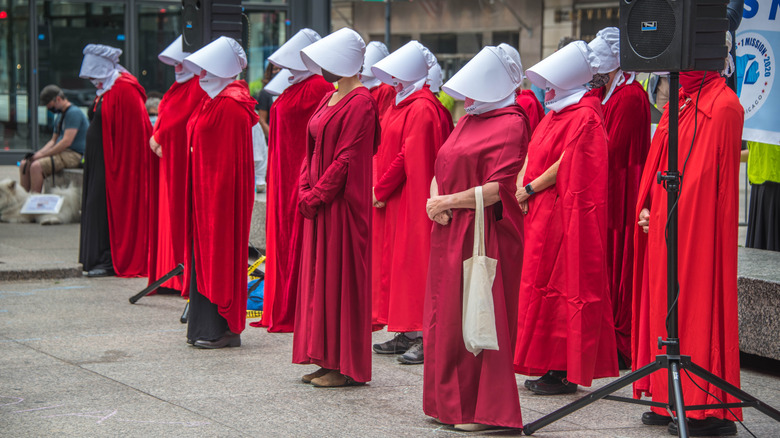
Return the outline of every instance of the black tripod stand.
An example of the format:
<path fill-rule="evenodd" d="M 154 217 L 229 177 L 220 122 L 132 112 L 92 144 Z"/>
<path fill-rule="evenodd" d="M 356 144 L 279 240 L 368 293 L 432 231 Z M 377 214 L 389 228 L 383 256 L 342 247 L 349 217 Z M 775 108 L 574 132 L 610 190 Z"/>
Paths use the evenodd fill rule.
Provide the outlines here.
<path fill-rule="evenodd" d="M 679 104 L 678 95 L 679 73 L 673 71 L 670 75 L 668 171 L 658 173 L 658 183 L 663 184 L 668 194 L 667 261 L 667 277 L 668 337 L 665 341 L 659 338 L 659 348 L 666 347 L 666 355 L 657 355 L 654 362 L 626 375 L 578 400 L 526 425 L 522 431 L 528 435 L 602 398 L 623 402 L 670 409 L 676 412 L 679 437 L 688 438 L 688 427 L 686 417 L 686 410 L 698 410 L 718 408 L 753 407 L 780 422 L 780 412 L 692 362 L 690 356 L 681 355 L 678 334 L 678 318 L 677 297 L 679 293 L 678 274 L 678 219 L 676 206 L 679 195 L 681 175 L 678 169 L 678 118 Z M 684 369 L 742 401 L 741 403 L 725 403 L 705 405 L 685 406 L 679 372 Z M 669 383 L 668 404 L 610 395 L 615 392 L 661 369 L 668 369 Z"/>

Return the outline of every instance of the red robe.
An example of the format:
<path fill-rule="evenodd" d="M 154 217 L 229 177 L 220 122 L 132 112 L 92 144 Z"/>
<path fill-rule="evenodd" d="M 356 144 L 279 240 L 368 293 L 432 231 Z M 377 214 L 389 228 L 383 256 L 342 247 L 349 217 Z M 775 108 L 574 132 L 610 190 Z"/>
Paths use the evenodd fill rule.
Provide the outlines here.
<path fill-rule="evenodd" d="M 135 77 L 128 73 L 122 73 L 109 90 L 102 95 L 102 117 L 103 143 L 105 162 L 107 207 L 112 260 L 115 273 L 120 277 L 144 277 L 148 275 L 149 201 L 149 171 L 153 154 L 148 146 L 152 128 L 145 104 L 146 93 Z"/>
<path fill-rule="evenodd" d="M 425 205 L 429 197 L 436 152 L 446 139 L 435 97 L 427 87 L 410 95 L 386 114 L 382 127 L 382 142 L 376 159 L 377 175 L 382 175 L 374 188 L 376 198 L 386 203 L 384 208 L 374 209 L 373 252 L 373 312 L 372 323 L 375 329 L 386 324 L 389 331 L 398 332 L 421 331 L 422 327 L 424 289 L 427 273 L 431 223 L 426 214 Z"/>
<path fill-rule="evenodd" d="M 533 181 L 564 155 L 558 170 L 556 184 L 529 197 L 529 211 L 525 219 L 525 241 L 518 321 L 518 337 L 515 355 L 515 371 L 527 375 L 542 375 L 550 370 L 568 370 L 568 381 L 590 387 L 592 379 L 618 375 L 614 326 L 609 295 L 606 262 L 607 141 L 600 101 L 593 96 L 585 96 L 579 102 L 558 112 L 552 111 L 545 116 L 532 137 L 528 153 L 529 158 L 523 184 Z"/>
<path fill-rule="evenodd" d="M 378 114 L 378 118 L 381 126 L 384 115 L 394 104 L 396 95 L 395 89 L 391 86 L 382 82 L 380 85 L 370 89 L 370 94 L 377 101 Z"/>
<path fill-rule="evenodd" d="M 299 211 L 305 215 L 299 288 L 293 343 L 293 363 L 315 364 L 328 369 L 335 369 L 359 382 L 371 380 L 371 247 L 371 197 L 372 157 L 380 138 L 376 103 L 364 86 L 352 91 L 333 106 L 327 106 L 330 96 L 326 96 L 310 120 L 306 159 L 303 163 L 299 188 Z"/>
<path fill-rule="evenodd" d="M 533 134 L 536 128 L 545 115 L 544 109 L 536 96 L 532 90 L 518 90 L 516 93 L 516 103 L 522 107 L 528 116 L 530 125 L 530 134 Z"/>
<path fill-rule="evenodd" d="M 635 81 L 630 84 L 625 83 L 616 87 L 606 104 L 602 106 L 608 138 L 608 154 L 607 239 L 607 268 L 618 352 L 630 363 L 631 351 L 632 277 L 634 254 L 633 236 L 637 221 L 634 213 L 639 187 L 639 182 L 650 145 L 650 108 L 645 91 L 639 82 Z M 603 101 L 607 91 L 607 86 L 592 90 L 592 95 Z M 629 80 L 629 75 L 624 73 L 625 79 Z"/>
<path fill-rule="evenodd" d="M 208 96 L 204 97 L 190 118 L 187 127 L 187 142 L 189 149 L 186 224 L 187 261 L 184 275 L 185 287 L 189 287 L 192 268 L 196 269 L 197 291 L 217 306 L 219 314 L 226 319 L 230 332 L 241 333 L 245 327 L 247 298 L 247 265 L 250 222 L 254 200 L 254 168 L 251 129 L 259 121 L 254 109 L 256 101 L 250 96 L 246 81 L 233 81 L 213 99 Z M 190 262 L 194 251 L 195 267 Z"/>
<path fill-rule="evenodd" d="M 187 167 L 188 152 L 186 127 L 190 116 L 198 107 L 205 94 L 199 84 L 199 78 L 196 76 L 184 83 L 175 82 L 164 96 L 158 107 L 158 115 L 153 134 L 156 141 L 161 145 L 163 157 L 152 156 L 150 187 L 149 270 L 149 285 L 170 271 L 177 265 L 185 263 L 185 222 Z M 183 288 L 182 276 L 175 276 L 161 286 L 180 291 L 183 296 L 188 296 L 188 290 Z"/>
<path fill-rule="evenodd" d="M 738 190 L 739 161 L 744 112 L 737 97 L 721 77 L 703 86 L 696 111 L 695 94 L 691 100 L 681 91 L 679 125 L 679 170 L 689 154 L 678 204 L 678 226 L 679 336 L 682 354 L 690 356 L 695 363 L 739 388 L 740 383 L 737 300 Z M 650 229 L 647 235 L 638 226 L 635 233 L 636 257 L 634 272 L 634 302 L 632 343 L 635 369 L 647 364 L 665 351 L 657 348 L 657 337 L 666 338 L 667 292 L 666 280 L 667 256 L 664 234 L 667 215 L 667 193 L 656 181 L 656 172 L 668 169 L 668 112 L 665 112 L 655 133 L 641 180 L 635 218 L 643 207 L 650 210 Z M 653 401 L 666 403 L 668 397 L 667 374 L 663 369 L 634 384 L 634 396 L 638 397 L 645 393 L 652 396 Z M 684 373 L 680 373 L 685 405 L 696 405 L 718 403 L 715 399 L 696 387 Z M 686 411 L 689 418 L 700 419 L 711 416 L 733 420 L 732 416 L 722 409 Z M 739 401 L 697 377 L 693 377 L 698 385 L 727 403 Z M 695 143 L 691 146 L 694 124 L 697 123 Z M 658 414 L 668 415 L 665 409 L 651 408 Z M 741 409 L 731 408 L 741 418 Z"/>
<path fill-rule="evenodd" d="M 298 198 L 298 181 L 303 160 L 306 154 L 307 123 L 324 96 L 335 89 L 319 75 L 314 75 L 299 83 L 291 85 L 276 100 L 270 110 L 268 152 L 266 233 L 266 267 L 264 291 L 264 311 L 259 326 L 268 327 L 269 332 L 293 332 L 300 265 L 301 237 L 303 229 L 303 217 L 297 212 Z"/>
<path fill-rule="evenodd" d="M 512 350 L 516 337 L 516 324 L 523 246 L 522 215 L 515 197 L 517 175 L 524 161 L 529 139 L 527 118 L 519 106 L 514 105 L 479 115 L 468 115 L 462 118 L 440 151 L 436 161 L 436 177 L 439 194 L 452 194 L 491 182 L 498 182 L 501 202 L 485 208 L 485 234 L 487 255 L 498 260 L 497 274 L 493 286 L 493 295 L 499 351 L 483 350 L 477 357 L 465 349 L 462 333 L 462 283 L 463 261 L 472 257 L 474 229 L 474 209 L 453 209 L 453 218 L 447 226 L 433 224 L 431 235 L 431 249 L 424 308 L 424 378 L 423 409 L 426 414 L 448 424 L 477 423 L 520 428 L 522 424 L 517 387 L 512 365 Z"/>

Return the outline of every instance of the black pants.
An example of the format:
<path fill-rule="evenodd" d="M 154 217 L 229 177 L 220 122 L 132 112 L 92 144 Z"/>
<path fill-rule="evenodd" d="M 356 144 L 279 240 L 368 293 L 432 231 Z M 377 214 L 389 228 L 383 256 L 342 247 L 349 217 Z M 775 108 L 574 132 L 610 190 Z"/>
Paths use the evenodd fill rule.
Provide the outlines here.
<path fill-rule="evenodd" d="M 191 277 L 189 289 L 189 307 L 187 336 L 189 340 L 194 341 L 202 340 L 207 341 L 213 341 L 222 337 L 228 330 L 227 320 L 218 313 L 218 306 L 209 301 L 209 299 L 198 292 L 196 279 L 195 258 L 193 253 L 191 260 Z"/>

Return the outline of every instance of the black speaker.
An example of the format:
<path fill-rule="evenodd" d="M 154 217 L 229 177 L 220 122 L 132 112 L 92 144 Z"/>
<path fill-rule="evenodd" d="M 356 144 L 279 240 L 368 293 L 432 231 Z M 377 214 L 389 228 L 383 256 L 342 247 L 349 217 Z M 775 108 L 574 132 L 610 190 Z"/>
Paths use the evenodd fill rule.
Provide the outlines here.
<path fill-rule="evenodd" d="M 724 69 L 724 60 L 728 54 L 726 39 L 729 23 L 727 15 L 727 0 L 620 0 L 620 8 L 619 12 L 621 69 L 625 71 L 644 72 L 667 71 L 690 71 L 695 70 L 718 71 Z"/>
<path fill-rule="evenodd" d="M 182 0 L 182 42 L 184 51 L 192 53 L 221 36 L 230 37 L 240 42 L 242 37 L 242 13 L 241 0 Z"/>

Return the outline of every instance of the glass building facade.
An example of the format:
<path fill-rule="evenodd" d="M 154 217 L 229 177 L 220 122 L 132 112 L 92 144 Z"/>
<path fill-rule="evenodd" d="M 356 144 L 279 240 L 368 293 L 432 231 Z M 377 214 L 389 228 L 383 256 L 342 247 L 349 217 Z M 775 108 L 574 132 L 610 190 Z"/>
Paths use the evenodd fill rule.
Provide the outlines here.
<path fill-rule="evenodd" d="M 85 111 L 95 96 L 95 88 L 87 81 L 78 77 L 84 45 L 91 43 L 107 44 L 124 50 L 119 62 L 138 78 L 148 94 L 165 92 L 174 81 L 174 69 L 158 61 L 157 55 L 181 33 L 181 2 L 145 0 L 96 1 L 0 0 L 0 164 L 14 164 L 26 151 L 38 149 L 51 139 L 54 116 L 39 104 L 38 94 L 45 85 L 56 84 L 61 87 L 72 102 Z M 243 43 L 250 63 L 241 77 L 249 82 L 253 93 L 259 91 L 268 56 L 286 40 L 293 30 L 307 25 L 292 26 L 290 18 L 291 6 L 295 14 L 296 1 L 279 0 L 275 1 L 244 1 Z"/>

